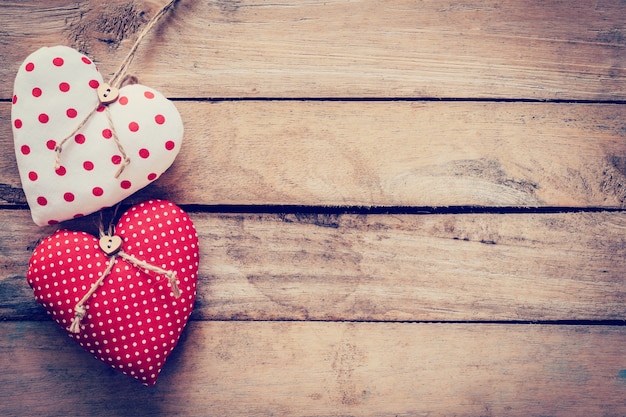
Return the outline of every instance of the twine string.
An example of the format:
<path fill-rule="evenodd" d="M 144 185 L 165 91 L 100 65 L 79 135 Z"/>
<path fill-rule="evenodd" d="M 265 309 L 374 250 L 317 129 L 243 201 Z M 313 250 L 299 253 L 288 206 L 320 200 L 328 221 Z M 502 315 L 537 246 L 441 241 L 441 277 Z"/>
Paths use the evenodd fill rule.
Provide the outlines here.
<path fill-rule="evenodd" d="M 176 271 L 164 269 L 139 259 L 132 255 L 125 253 L 122 249 L 116 253 L 111 255 L 109 262 L 106 268 L 102 273 L 96 282 L 94 282 L 89 290 L 79 301 L 74 308 L 74 319 L 69 328 L 70 332 L 76 334 L 80 333 L 80 325 L 87 312 L 86 305 L 89 299 L 103 283 L 112 270 L 117 257 L 124 259 L 136 267 L 149 271 L 155 272 L 166 277 L 171 287 L 172 295 L 176 298 L 180 298 L 181 292 L 177 283 L 177 276 Z M 101 238 L 109 235 L 102 233 L 102 228 L 100 228 L 101 232 Z"/>
<path fill-rule="evenodd" d="M 108 107 L 104 105 L 104 110 L 109 124 L 112 135 L 112 138 L 118 149 L 122 157 L 122 160 L 118 169 L 114 176 L 116 179 L 121 175 L 124 170 L 130 163 L 130 158 L 126 152 L 117 134 L 112 120 L 110 111 Z M 87 115 L 75 129 L 58 144 L 55 147 L 55 163 L 54 168 L 56 172 L 60 167 L 60 160 L 63 147 L 68 140 L 72 137 L 84 126 L 94 113 L 100 109 L 101 105 L 99 102 L 94 109 Z"/>
<path fill-rule="evenodd" d="M 114 236 L 114 230 L 113 221 L 117 216 L 119 209 L 121 205 L 121 201 L 114 206 L 112 214 L 108 223 L 108 227 L 105 233 L 104 228 L 103 211 L 99 211 L 99 220 L 98 224 L 99 236 L 101 238 L 104 236 Z"/>
<path fill-rule="evenodd" d="M 119 88 L 121 84 L 120 80 L 123 80 L 129 66 L 136 53 L 137 48 L 144 38 L 158 22 L 162 16 L 166 14 L 167 12 L 178 0 L 171 0 L 161 8 L 150 20 L 146 25 L 131 48 L 129 52 L 110 81 L 109 85 Z"/>
<path fill-rule="evenodd" d="M 76 305 L 74 309 L 74 313 L 75 317 L 69 329 L 70 332 L 76 334 L 80 332 L 80 323 L 86 314 L 85 304 L 87 301 L 104 281 L 104 280 L 109 274 L 112 269 L 116 259 L 116 255 L 112 255 L 106 269 L 102 273 L 97 281 L 93 284 L 89 290 L 83 297 Z"/>
<path fill-rule="evenodd" d="M 180 290 L 177 284 L 177 276 L 175 271 L 171 270 L 166 270 L 159 267 L 138 259 L 132 255 L 125 253 L 124 251 L 120 251 L 117 255 L 134 265 L 149 271 L 155 272 L 158 274 L 166 276 L 170 284 L 172 289 L 172 293 L 175 298 L 179 298 L 181 294 Z"/>
<path fill-rule="evenodd" d="M 55 165 L 54 167 L 55 171 L 59 169 L 60 165 L 60 158 L 61 154 L 64 144 L 80 130 L 87 122 L 91 117 L 99 108 L 99 102 L 98 105 L 88 113 L 88 114 L 79 124 L 75 129 L 60 142 L 55 146 L 55 154 L 56 152 L 55 161 Z"/>
<path fill-rule="evenodd" d="M 137 38 L 130 50 L 110 80 L 109 85 L 118 88 L 125 84 L 136 84 L 138 81 L 134 75 L 127 74 L 128 69 L 133 59 L 140 44 L 146 36 L 158 22 L 178 0 L 171 0 L 155 13 L 155 14 L 148 22 Z M 60 160 L 63 147 L 90 119 L 98 110 L 101 106 L 105 106 L 107 118 L 114 141 L 118 149 L 122 155 L 123 160 L 114 178 L 118 178 L 130 162 L 130 159 L 126 153 L 118 137 L 111 119 L 110 113 L 107 106 L 99 101 L 96 105 L 82 120 L 75 129 L 58 143 L 55 147 L 55 161 L 54 168 L 56 172 L 60 167 Z"/>
<path fill-rule="evenodd" d="M 114 126 L 108 106 L 105 109 L 107 119 L 111 128 L 112 136 L 113 140 L 122 156 L 122 160 L 119 168 L 114 177 L 117 179 L 122 173 L 127 165 L 130 163 L 130 158 L 125 151 L 119 139 Z"/>

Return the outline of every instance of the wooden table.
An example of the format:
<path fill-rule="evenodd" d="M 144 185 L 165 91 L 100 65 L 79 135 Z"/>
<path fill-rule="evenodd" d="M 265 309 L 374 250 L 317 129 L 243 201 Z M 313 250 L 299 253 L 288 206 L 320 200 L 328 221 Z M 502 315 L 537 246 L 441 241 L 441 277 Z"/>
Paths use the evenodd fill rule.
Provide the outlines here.
<path fill-rule="evenodd" d="M 156 182 L 124 202 L 128 205 L 153 197 L 170 199 L 189 211 L 200 235 L 201 259 L 198 298 L 190 323 L 155 387 L 148 388 L 100 363 L 68 338 L 34 300 L 24 274 L 36 243 L 60 227 L 93 231 L 94 216 L 43 228 L 33 225 L 18 176 L 10 123 L 13 78 L 26 56 L 43 45 L 70 45 L 94 58 L 105 78 L 113 73 L 147 21 L 164 2 L 155 0 L 71 1 L 8 0 L 0 7 L 0 140 L 5 151 L 0 156 L 0 415 L 7 416 L 272 416 L 437 416 L 441 415 L 574 416 L 626 415 L 626 56 L 626 8 L 623 1 L 342 0 L 273 2 L 180 0 L 141 44 L 130 69 L 142 83 L 156 88 L 175 101 L 185 123 L 184 146 L 173 166 Z"/>

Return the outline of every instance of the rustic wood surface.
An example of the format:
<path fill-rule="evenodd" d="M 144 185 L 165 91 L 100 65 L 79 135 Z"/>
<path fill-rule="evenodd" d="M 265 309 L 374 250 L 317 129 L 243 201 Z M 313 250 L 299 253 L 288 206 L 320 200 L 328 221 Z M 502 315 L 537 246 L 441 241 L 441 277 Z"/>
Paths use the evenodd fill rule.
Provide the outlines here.
<path fill-rule="evenodd" d="M 620 0 L 582 1 L 513 1 L 395 0 L 391 2 L 334 0 L 277 2 L 230 0 L 202 1 L 187 0 L 178 2 L 175 10 L 141 48 L 132 67 L 143 83 L 160 89 L 169 97 L 187 98 L 206 97 L 374 97 L 429 97 L 624 100 L 626 96 L 626 77 L 623 51 L 626 44 L 623 4 Z M 90 54 L 99 64 L 103 74 L 113 74 L 143 24 L 165 0 L 130 1 L 126 0 L 77 2 L 64 0 L 4 0 L 0 14 L 3 24 L 0 55 L 13 57 L 0 70 L 0 80 L 12 80 L 20 62 L 34 50 L 44 45 L 70 45 Z M 11 82 L 0 84 L 0 95 L 7 98 L 11 92 Z"/>
<path fill-rule="evenodd" d="M 23 58 L 41 46 L 70 45 L 91 56 L 107 79 L 116 69 L 144 26 L 166 0 L 69 1 L 4 0 L 0 9 L 0 141 L 5 151 L 0 156 L 0 415 L 5 416 L 271 416 L 626 416 L 626 264 L 626 9 L 623 1 L 528 1 L 350 0 L 272 2 L 180 0 L 140 47 L 130 69 L 142 82 L 175 99 L 185 124 L 184 146 L 174 165 L 158 180 L 126 201 L 124 206 L 153 197 L 170 199 L 188 210 L 200 234 L 201 262 L 197 304 L 189 324 L 156 386 L 149 389 L 100 363 L 68 338 L 35 301 L 24 277 L 29 257 L 38 242 L 60 227 L 96 232 L 97 215 L 39 229 L 30 218 L 13 154 L 10 115 L 13 78 Z"/>
<path fill-rule="evenodd" d="M 0 410 L 6 415 L 34 415 L 180 416 L 270 416 L 327 416 L 466 415 L 483 416 L 574 415 L 578 416 L 621 415 L 616 411 L 623 409 L 626 372 L 622 358 L 626 335 L 626 327 L 398 323 L 242 322 L 201 321 L 189 323 L 182 341 L 170 359 L 156 387 L 147 388 L 114 371 L 68 341 L 63 331 L 48 323 L 28 322 L 0 323 L 0 349 L 3 371 L 0 375 Z M 20 391 L 19 400 L 6 394 Z"/>
<path fill-rule="evenodd" d="M 211 103 L 191 101 L 177 103 L 185 123 L 186 134 L 181 154 L 170 170 L 146 193 L 140 193 L 132 201 L 141 201 L 147 196 L 157 194 L 180 204 L 237 205 L 416 206 L 459 206 L 596 207 L 623 208 L 626 202 L 626 106 L 611 104 L 465 103 L 256 101 Z M 6 174 L 0 182 L 0 203 L 25 203 L 13 153 L 0 155 L 0 166 Z M 1 138 L 11 149 L 10 105 L 0 106 Z M 186 186 L 178 186 L 183 178 Z"/>
<path fill-rule="evenodd" d="M 626 213 L 404 215 L 234 214 L 191 213 L 202 244 L 198 301 L 192 317 L 197 320 L 256 320 L 475 321 L 620 320 L 626 316 L 626 289 L 623 284 L 623 261 L 626 257 Z M 0 215 L 5 232 L 0 238 L 0 257 L 5 267 L 0 273 L 0 319 L 45 319 L 45 314 L 34 300 L 24 277 L 30 255 L 39 240 L 49 235 L 52 228 L 39 228 L 29 222 L 29 214 L 23 210 L 4 210 Z M 67 226 L 96 233 L 95 219 L 71 223 Z"/>

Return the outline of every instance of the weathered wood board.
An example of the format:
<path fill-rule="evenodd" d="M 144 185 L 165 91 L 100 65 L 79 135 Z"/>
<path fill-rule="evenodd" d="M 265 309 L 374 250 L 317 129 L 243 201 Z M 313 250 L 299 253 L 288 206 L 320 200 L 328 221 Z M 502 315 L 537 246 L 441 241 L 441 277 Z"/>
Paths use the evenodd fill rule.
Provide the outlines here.
<path fill-rule="evenodd" d="M 425 321 L 493 321 L 620 320 L 626 316 L 623 260 L 626 256 L 626 214 L 614 213 L 431 215 L 375 215 L 217 214 L 195 213 L 191 215 L 200 237 L 201 261 L 199 295 L 193 318 L 199 320 L 306 320 Z M 0 222 L 6 225 L 0 240 L 0 259 L 5 266 L 0 274 L 0 319 L 46 318 L 35 302 L 24 277 L 30 255 L 38 240 L 51 233 L 52 228 L 40 229 L 29 224 L 27 211 L 0 211 Z M 94 229 L 96 218 L 73 225 L 79 230 Z"/>
<path fill-rule="evenodd" d="M 273 2 L 267 1 L 188 1 L 179 2 L 162 27 L 146 40 L 131 67 L 143 83 L 161 89 L 169 97 L 432 97 L 621 100 L 626 99 L 626 38 L 623 2 L 616 0 L 566 2 L 552 1 L 473 1 L 461 3 L 451 0 L 395 0 L 390 2 L 341 0 Z M 120 0 L 96 2 L 20 0 L 3 2 L 0 17 L 3 27 L 0 55 L 13 58 L 0 68 L 0 97 L 10 98 L 12 80 L 20 62 L 32 51 L 42 46 L 60 44 L 74 46 L 94 58 L 105 75 L 112 74 L 125 55 L 142 25 L 165 1 L 136 1 Z"/>
<path fill-rule="evenodd" d="M 554 1 L 349 0 L 272 2 L 180 0 L 141 45 L 129 71 L 174 100 L 185 122 L 185 143 L 174 165 L 156 182 L 127 200 L 124 206 L 150 198 L 168 198 L 188 210 L 200 234 L 201 259 L 197 304 L 190 322 L 156 386 L 149 389 L 98 362 L 69 339 L 34 300 L 25 278 L 28 258 L 39 241 L 61 226 L 37 227 L 31 221 L 13 155 L 10 115 L 13 80 L 23 58 L 41 46 L 70 45 L 94 58 L 106 79 L 115 71 L 148 20 L 166 0 L 68 1 L 8 0 L 0 8 L 0 156 L 0 413 L 4 416 L 178 416 L 488 416 L 626 416 L 626 285 L 626 24 L 626 8 L 622 0 Z M 96 232 L 97 215 L 64 223 L 62 227 Z"/>
<path fill-rule="evenodd" d="M 614 416 L 623 414 L 626 395 L 626 327 L 452 324 L 241 322 L 203 322 L 190 322 L 182 343 L 166 365 L 157 386 L 146 388 L 111 369 L 86 353 L 51 323 L 19 322 L 0 323 L 0 385 L 0 414 L 61 416 L 68 415 L 251 416 L 341 416 L 500 415 L 515 416 L 543 415 L 592 416 Z"/>
<path fill-rule="evenodd" d="M 226 205 L 396 206 L 453 206 L 600 207 L 623 208 L 626 201 L 626 106 L 602 104 L 379 102 L 315 102 L 299 101 L 221 102 L 217 103 L 186 101 L 177 103 L 185 123 L 186 132 L 182 151 L 172 168 L 146 193 L 138 193 L 137 202 L 151 195 L 159 195 L 181 204 Z M 0 155 L 0 202 L 25 204 L 13 152 Z M 0 105 L 1 144 L 12 150 L 9 107 Z M 49 169 L 54 170 L 54 152 L 50 151 Z M 71 158 L 71 142 L 63 153 Z"/>

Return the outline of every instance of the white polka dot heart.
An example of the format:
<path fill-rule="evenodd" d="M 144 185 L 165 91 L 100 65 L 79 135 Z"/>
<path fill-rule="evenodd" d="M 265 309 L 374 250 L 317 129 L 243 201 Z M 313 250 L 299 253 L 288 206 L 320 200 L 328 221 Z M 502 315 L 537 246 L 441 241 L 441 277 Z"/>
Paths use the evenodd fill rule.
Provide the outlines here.
<path fill-rule="evenodd" d="M 160 200 L 151 200 L 132 207 L 122 215 L 111 236 L 104 235 L 99 239 L 85 232 L 60 230 L 42 241 L 33 252 L 26 277 L 38 301 L 61 327 L 86 350 L 107 364 L 147 385 L 154 385 L 167 358 L 176 345 L 192 311 L 195 300 L 199 255 L 198 238 L 194 225 L 186 213 L 171 202 Z"/>
<path fill-rule="evenodd" d="M 137 84 L 120 87 L 118 97 L 110 104 L 101 97 L 107 94 L 102 76 L 90 58 L 67 46 L 43 47 L 28 56 L 20 67 L 15 80 L 12 110 L 12 123 L 16 156 L 22 184 L 35 224 L 42 226 L 93 213 L 105 207 L 112 206 L 156 179 L 172 164 L 180 149 L 183 135 L 183 122 L 174 104 L 154 89 Z"/>

